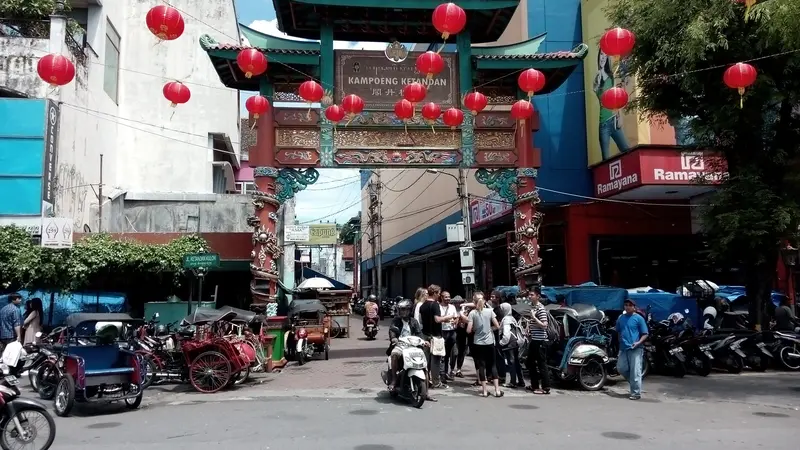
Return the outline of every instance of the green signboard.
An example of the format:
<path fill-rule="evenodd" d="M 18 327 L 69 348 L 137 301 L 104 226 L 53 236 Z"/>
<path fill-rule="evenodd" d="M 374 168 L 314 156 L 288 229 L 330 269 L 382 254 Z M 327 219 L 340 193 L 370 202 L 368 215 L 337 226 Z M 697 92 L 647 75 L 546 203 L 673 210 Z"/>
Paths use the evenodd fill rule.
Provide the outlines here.
<path fill-rule="evenodd" d="M 219 254 L 213 253 L 200 253 L 198 254 L 193 254 L 185 255 L 183 259 L 183 266 L 185 269 L 189 269 L 212 268 L 219 267 L 220 263 L 220 259 Z"/>

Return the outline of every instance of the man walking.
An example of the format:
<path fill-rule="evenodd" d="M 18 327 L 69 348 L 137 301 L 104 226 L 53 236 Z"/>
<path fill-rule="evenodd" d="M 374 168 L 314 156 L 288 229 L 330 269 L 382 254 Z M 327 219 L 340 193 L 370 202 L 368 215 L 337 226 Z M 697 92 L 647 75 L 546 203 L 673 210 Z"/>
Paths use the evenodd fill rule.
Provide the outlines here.
<path fill-rule="evenodd" d="M 617 366 L 618 371 L 630 384 L 630 400 L 639 400 L 641 395 L 643 353 L 642 345 L 648 336 L 648 330 L 646 322 L 642 315 L 636 312 L 636 306 L 633 300 L 626 299 L 624 303 L 624 313 L 617 319 L 616 328 L 619 337 L 620 349 Z"/>
<path fill-rule="evenodd" d="M 19 308 L 22 298 L 20 294 L 14 293 L 9 295 L 8 300 L 8 304 L 0 310 L 0 342 L 3 348 L 10 343 L 18 339 L 21 343 L 22 337 L 21 329 L 23 321 L 22 314 Z"/>

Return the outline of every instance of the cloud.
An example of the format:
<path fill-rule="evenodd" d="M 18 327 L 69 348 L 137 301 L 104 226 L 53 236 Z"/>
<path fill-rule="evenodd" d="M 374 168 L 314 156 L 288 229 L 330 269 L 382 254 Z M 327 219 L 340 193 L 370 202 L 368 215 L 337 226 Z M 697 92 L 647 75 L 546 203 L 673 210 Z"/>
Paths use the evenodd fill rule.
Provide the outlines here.
<path fill-rule="evenodd" d="M 290 36 L 280 31 L 277 24 L 277 19 L 270 20 L 256 20 L 251 23 L 249 27 L 265 34 L 297 41 L 311 41 L 309 40 Z M 339 49 L 379 50 L 384 50 L 387 44 L 384 42 L 360 42 L 338 41 L 334 41 L 334 48 Z"/>

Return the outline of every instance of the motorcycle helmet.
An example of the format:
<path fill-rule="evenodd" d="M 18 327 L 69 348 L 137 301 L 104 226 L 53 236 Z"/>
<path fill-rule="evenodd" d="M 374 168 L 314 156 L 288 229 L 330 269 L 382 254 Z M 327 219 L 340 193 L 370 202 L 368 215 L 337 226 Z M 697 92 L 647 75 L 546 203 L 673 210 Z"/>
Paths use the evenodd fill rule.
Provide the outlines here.
<path fill-rule="evenodd" d="M 164 325 L 158 325 L 156 328 L 156 335 L 166 335 L 167 333 L 167 327 Z"/>
<path fill-rule="evenodd" d="M 368 297 L 367 301 L 370 302 L 376 302 L 377 300 L 377 299 L 376 295 L 372 294 Z"/>
<path fill-rule="evenodd" d="M 683 314 L 676 312 L 677 313 L 673 313 L 668 316 L 668 320 L 672 322 L 672 324 L 676 325 L 680 323 L 684 320 L 684 318 Z"/>
<path fill-rule="evenodd" d="M 412 304 L 410 300 L 405 299 L 397 304 L 397 313 L 401 318 L 405 318 L 409 317 L 412 308 Z"/>
<path fill-rule="evenodd" d="M 706 307 L 703 311 L 703 316 L 711 316 L 712 319 L 717 317 L 717 311 L 715 307 L 711 306 L 708 307 Z"/>

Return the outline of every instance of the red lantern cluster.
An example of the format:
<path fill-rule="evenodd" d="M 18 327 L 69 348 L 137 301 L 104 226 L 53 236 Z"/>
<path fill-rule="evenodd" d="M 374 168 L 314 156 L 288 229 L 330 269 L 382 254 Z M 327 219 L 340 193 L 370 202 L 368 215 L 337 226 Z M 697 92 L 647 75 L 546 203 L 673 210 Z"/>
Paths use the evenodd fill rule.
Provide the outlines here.
<path fill-rule="evenodd" d="M 488 100 L 485 95 L 479 92 L 472 92 L 465 95 L 463 102 L 464 106 L 474 115 L 476 115 L 484 109 L 488 105 Z"/>
<path fill-rule="evenodd" d="M 159 39 L 168 41 L 177 39 L 183 34 L 185 27 L 184 21 L 182 16 L 178 10 L 170 6 L 164 5 L 159 5 L 150 9 L 147 14 L 145 20 L 149 30 L 153 34 Z"/>
<path fill-rule="evenodd" d="M 237 64 L 244 73 L 246 78 L 250 79 L 253 76 L 257 76 L 263 74 L 267 69 L 268 63 L 266 58 L 262 52 L 253 48 L 248 48 L 240 51 L 237 56 Z"/>
<path fill-rule="evenodd" d="M 630 30 L 617 27 L 609 30 L 604 33 L 599 42 L 600 49 L 608 56 L 620 58 L 628 55 L 632 51 L 635 44 L 635 36 Z"/>
<path fill-rule="evenodd" d="M 513 118 L 518 121 L 523 121 L 532 117 L 534 110 L 533 106 L 530 101 L 524 100 L 519 100 L 513 104 L 510 113 Z"/>
<path fill-rule="evenodd" d="M 414 82 L 407 85 L 403 88 L 402 93 L 403 98 L 413 104 L 423 101 L 427 94 L 427 89 L 422 83 Z"/>
<path fill-rule="evenodd" d="M 75 76 L 75 67 L 71 60 L 64 56 L 57 54 L 49 54 L 42 57 L 37 64 L 37 73 L 42 80 L 48 83 L 53 87 L 63 86 L 71 82 Z"/>
<path fill-rule="evenodd" d="M 405 99 L 401 99 L 395 103 L 394 108 L 394 112 L 398 119 L 405 121 L 412 119 L 414 115 L 414 106 L 409 100 Z"/>
<path fill-rule="evenodd" d="M 723 80 L 727 86 L 733 89 L 737 89 L 740 96 L 740 108 L 743 108 L 743 98 L 746 88 L 747 88 L 754 84 L 757 78 L 757 70 L 752 65 L 745 63 L 737 63 L 725 70 Z"/>
<path fill-rule="evenodd" d="M 445 64 L 443 58 L 438 53 L 431 51 L 427 51 L 417 57 L 416 63 L 416 67 L 419 72 L 425 75 L 428 80 L 430 80 L 436 75 L 437 75 L 443 71 Z"/>
<path fill-rule="evenodd" d="M 166 99 L 170 101 L 170 106 L 175 107 L 179 104 L 184 104 L 188 102 L 191 97 L 191 93 L 188 87 L 187 87 L 182 83 L 177 81 L 173 81 L 165 84 L 163 88 L 163 94 Z"/>
<path fill-rule="evenodd" d="M 344 118 L 346 113 L 342 107 L 336 104 L 328 106 L 325 110 L 325 115 L 328 120 L 335 124 L 341 122 Z"/>
<path fill-rule="evenodd" d="M 626 90 L 620 87 L 613 87 L 602 93 L 600 97 L 600 102 L 603 107 L 609 110 L 614 111 L 624 108 L 628 104 L 629 96 Z"/>
<path fill-rule="evenodd" d="M 245 106 L 248 111 L 252 115 L 254 119 L 258 119 L 261 115 L 266 113 L 269 109 L 270 105 L 268 100 L 264 97 L 260 95 L 256 95 L 248 98 L 245 103 Z"/>
<path fill-rule="evenodd" d="M 520 89 L 528 94 L 529 99 L 533 97 L 534 94 L 544 88 L 546 81 L 545 75 L 541 71 L 531 68 L 530 68 L 520 73 L 518 80 L 518 85 Z"/>
<path fill-rule="evenodd" d="M 442 118 L 444 123 L 452 129 L 455 129 L 463 123 L 464 116 L 462 111 L 457 108 L 450 108 L 445 111 Z"/>
<path fill-rule="evenodd" d="M 457 34 L 463 30 L 466 25 L 467 20 L 465 11 L 460 7 L 453 3 L 445 3 L 436 7 L 432 16 L 432 22 L 437 31 L 441 34 L 443 39 L 447 39 L 452 35 Z"/>
<path fill-rule="evenodd" d="M 299 88 L 299 96 L 308 103 L 315 103 L 320 102 L 324 95 L 324 91 L 321 85 L 315 81 L 309 80 L 302 83 Z"/>

